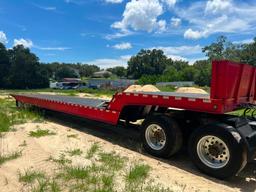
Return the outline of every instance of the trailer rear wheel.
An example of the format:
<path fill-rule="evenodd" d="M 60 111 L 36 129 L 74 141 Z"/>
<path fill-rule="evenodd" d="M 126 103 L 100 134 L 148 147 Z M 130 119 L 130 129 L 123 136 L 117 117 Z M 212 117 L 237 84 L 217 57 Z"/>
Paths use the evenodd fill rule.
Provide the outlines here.
<path fill-rule="evenodd" d="M 189 152 L 192 160 L 197 167 L 202 171 L 207 174 L 217 178 L 224 179 L 235 175 L 246 165 L 247 161 L 246 155 L 246 151 L 242 142 L 242 138 L 236 138 L 232 135 L 232 131 L 236 134 L 238 134 L 235 130 L 229 130 L 223 125 L 207 125 L 207 126 L 197 129 L 191 136 L 189 144 Z"/>
<path fill-rule="evenodd" d="M 142 132 L 142 134 L 143 148 L 150 154 L 154 156 L 167 158 L 174 154 L 181 148 L 182 144 L 182 134 L 180 129 L 176 121 L 167 116 L 163 115 L 155 115 L 148 117 L 144 122 L 142 126 L 143 127 Z"/>

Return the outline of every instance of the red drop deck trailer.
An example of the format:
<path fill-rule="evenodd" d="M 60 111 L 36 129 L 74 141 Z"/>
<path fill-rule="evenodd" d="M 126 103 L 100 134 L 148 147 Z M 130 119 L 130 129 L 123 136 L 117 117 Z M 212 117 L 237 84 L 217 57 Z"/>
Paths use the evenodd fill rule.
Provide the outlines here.
<path fill-rule="evenodd" d="M 145 150 L 152 155 L 167 158 L 177 153 L 183 145 L 187 145 L 191 158 L 194 163 L 201 171 L 218 178 L 225 178 L 233 176 L 243 169 L 247 162 L 253 160 L 256 155 L 256 112 L 255 108 L 256 100 L 256 68 L 249 65 L 236 63 L 228 61 L 214 61 L 212 64 L 212 71 L 211 90 L 210 95 L 206 94 L 179 93 L 165 92 L 117 92 L 110 101 L 106 100 L 81 98 L 64 96 L 35 94 L 13 94 L 18 107 L 25 105 L 34 106 L 41 108 L 65 113 L 114 125 L 118 124 L 120 120 L 125 120 L 126 122 L 135 121 L 139 119 L 145 119 L 141 127 L 141 137 Z M 225 114 L 242 107 L 249 108 L 245 111 L 254 110 L 250 117 L 238 117 L 233 115 Z"/>

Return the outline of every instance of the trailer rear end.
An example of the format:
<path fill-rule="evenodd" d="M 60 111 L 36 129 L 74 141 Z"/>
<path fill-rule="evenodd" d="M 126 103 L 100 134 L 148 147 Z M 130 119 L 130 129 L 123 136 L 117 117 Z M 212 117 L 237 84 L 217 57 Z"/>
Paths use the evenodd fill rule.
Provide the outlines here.
<path fill-rule="evenodd" d="M 115 94 L 111 100 L 88 99 L 63 96 L 44 95 L 36 94 L 14 94 L 18 106 L 30 105 L 45 109 L 61 112 L 93 120 L 116 125 L 122 120 L 128 123 L 140 119 L 144 119 L 140 129 L 141 133 L 141 139 L 145 150 L 152 155 L 164 158 L 168 158 L 176 154 L 183 146 L 187 147 L 192 160 L 197 167 L 202 171 L 212 176 L 223 179 L 234 175 L 240 172 L 248 162 L 254 159 L 256 154 L 256 121 L 255 117 L 256 113 L 255 107 L 256 95 L 256 68 L 245 64 L 240 64 L 228 61 L 215 61 L 212 65 L 212 71 L 211 94 L 200 94 L 160 92 L 120 92 Z M 234 115 L 226 114 L 240 108 L 247 108 L 246 112 L 252 111 L 250 117 L 239 117 Z"/>

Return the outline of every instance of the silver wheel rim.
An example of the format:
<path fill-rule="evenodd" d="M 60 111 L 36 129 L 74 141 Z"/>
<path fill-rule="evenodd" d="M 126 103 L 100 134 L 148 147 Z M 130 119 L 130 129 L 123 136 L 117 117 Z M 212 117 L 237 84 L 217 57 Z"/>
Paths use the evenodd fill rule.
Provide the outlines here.
<path fill-rule="evenodd" d="M 153 149 L 155 150 L 159 150 L 163 149 L 166 143 L 166 136 L 165 132 L 162 127 L 156 124 L 151 124 L 146 128 L 145 135 L 146 141 L 149 146 Z"/>
<path fill-rule="evenodd" d="M 200 139 L 197 145 L 197 152 L 198 156 L 203 163 L 207 166 L 214 169 L 218 169 L 222 168 L 226 166 L 230 159 L 230 153 L 229 149 L 224 141 L 218 137 L 210 135 L 206 136 L 204 136 L 204 137 Z"/>

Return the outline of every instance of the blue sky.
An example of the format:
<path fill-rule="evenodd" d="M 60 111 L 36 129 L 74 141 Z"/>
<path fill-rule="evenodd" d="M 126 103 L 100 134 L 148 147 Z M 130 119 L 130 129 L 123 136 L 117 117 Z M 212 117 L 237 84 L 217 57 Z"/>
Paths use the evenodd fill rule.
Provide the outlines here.
<path fill-rule="evenodd" d="M 10 48 L 14 45 L 21 44 L 30 48 L 32 52 L 36 53 L 42 62 L 80 62 L 84 63 L 95 64 L 103 68 L 121 65 L 126 66 L 127 60 L 133 55 L 143 48 L 147 49 L 160 48 L 164 50 L 166 55 L 174 59 L 183 59 L 187 60 L 192 64 L 194 60 L 204 58 L 204 54 L 201 53 L 201 48 L 211 43 L 220 35 L 225 35 L 232 41 L 237 43 L 244 42 L 251 42 L 256 35 L 256 3 L 252 0 L 245 1 L 231 0 L 204 0 L 200 1 L 170 0 L 42 0 L 0 0 L 0 42 L 5 43 L 6 47 Z"/>

